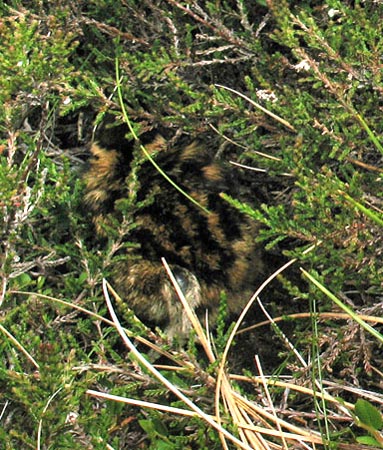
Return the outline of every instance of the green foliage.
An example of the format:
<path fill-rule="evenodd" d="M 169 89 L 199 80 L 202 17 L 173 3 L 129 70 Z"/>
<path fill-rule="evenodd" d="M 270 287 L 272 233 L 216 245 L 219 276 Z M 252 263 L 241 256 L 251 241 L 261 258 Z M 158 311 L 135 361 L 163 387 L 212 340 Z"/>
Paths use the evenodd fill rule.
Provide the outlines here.
<path fill-rule="evenodd" d="M 258 0 L 189 2 L 92 0 L 88 2 L 14 1 L 0 7 L 0 171 L 1 247 L 0 268 L 1 288 L 0 439 L 7 449 L 35 448 L 39 439 L 43 448 L 124 448 L 135 435 L 151 448 L 221 448 L 219 438 L 199 421 L 131 409 L 119 404 L 89 398 L 85 393 L 91 386 L 139 398 L 159 397 L 166 405 L 174 403 L 158 385 L 132 363 L 127 363 L 113 329 L 88 315 L 54 300 L 64 300 L 102 315 L 106 313 L 99 282 L 110 274 L 119 250 L 132 246 L 121 238 L 134 228 L 133 214 L 145 204 L 137 202 L 138 172 L 143 156 L 137 153 L 130 178 L 131 196 L 118 205 L 124 217 L 123 223 L 110 227 L 109 242 L 104 247 L 94 242 L 89 218 L 82 208 L 81 168 L 84 157 L 82 149 L 106 115 L 114 117 L 116 126 L 124 122 L 122 103 L 137 135 L 159 130 L 167 139 L 206 137 L 206 144 L 224 163 L 231 159 L 263 170 L 245 175 L 244 195 L 237 201 L 235 193 L 224 197 L 263 226 L 256 239 L 269 251 L 297 260 L 318 284 L 302 282 L 297 273 L 285 275 L 283 312 L 288 312 L 290 298 L 308 299 L 314 295 L 320 312 L 332 307 L 328 292 L 345 304 L 374 311 L 382 297 L 382 158 L 381 69 L 383 8 L 380 2 L 329 1 L 318 7 L 317 2 Z M 379 358 L 369 335 L 360 353 L 359 333 L 320 324 L 316 343 L 333 349 L 332 367 L 325 365 L 321 377 L 332 371 L 341 378 L 364 376 L 374 357 Z M 382 425 L 374 407 L 358 399 L 354 414 L 370 435 L 357 438 L 360 443 L 381 444 L 377 437 Z M 174 381 L 184 386 L 203 384 L 194 396 L 209 400 L 212 394 L 193 370 L 183 370 Z M 126 311 L 126 321 L 139 336 L 148 332 Z M 225 322 L 219 317 L 217 349 L 225 346 Z M 117 94 L 115 75 L 116 57 L 119 62 L 120 100 Z M 310 337 L 298 335 L 310 352 Z M 359 384 L 377 386 L 367 376 Z M 225 138 L 238 145 L 224 145 Z"/>
<path fill-rule="evenodd" d="M 380 430 L 383 426 L 383 422 L 381 414 L 378 409 L 374 407 L 367 401 L 359 398 L 355 405 L 355 413 L 358 418 L 363 424 L 373 428 L 376 430 Z"/>
<path fill-rule="evenodd" d="M 362 399 L 358 399 L 355 405 L 355 413 L 357 420 L 357 424 L 369 432 L 370 436 L 361 436 L 357 438 L 357 441 L 362 444 L 383 448 L 383 438 L 381 434 L 383 426 L 383 421 L 381 412 L 374 406 L 366 400 Z"/>

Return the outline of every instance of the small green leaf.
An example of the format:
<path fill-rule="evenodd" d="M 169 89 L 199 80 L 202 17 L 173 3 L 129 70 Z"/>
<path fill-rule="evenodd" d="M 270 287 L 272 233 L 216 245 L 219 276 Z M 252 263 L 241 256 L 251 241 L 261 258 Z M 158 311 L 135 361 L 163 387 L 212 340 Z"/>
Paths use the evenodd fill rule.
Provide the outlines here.
<path fill-rule="evenodd" d="M 150 420 L 146 420 L 139 420 L 139 424 L 144 431 L 150 436 L 155 435 L 155 432 L 153 422 Z"/>
<path fill-rule="evenodd" d="M 373 437 L 369 436 L 361 436 L 356 438 L 357 442 L 363 445 L 365 445 L 377 447 L 381 447 L 379 443 Z"/>
<path fill-rule="evenodd" d="M 165 425 L 161 420 L 157 418 L 153 418 L 153 422 L 154 428 L 158 435 L 165 436 L 167 436 L 169 433 L 166 426 Z"/>
<path fill-rule="evenodd" d="M 362 399 L 358 399 L 355 405 L 355 413 L 359 420 L 364 424 L 371 427 L 375 430 L 379 430 L 383 427 L 383 423 L 382 416 L 379 410 L 366 400 Z"/>
<path fill-rule="evenodd" d="M 15 279 L 18 285 L 19 290 L 20 289 L 24 289 L 28 287 L 32 282 L 32 279 L 29 274 L 25 273 L 23 273 L 18 276 Z"/>
<path fill-rule="evenodd" d="M 140 420 L 139 423 L 143 430 L 152 438 L 156 436 L 167 436 L 168 432 L 164 424 L 159 419 L 155 418 L 151 420 Z"/>
<path fill-rule="evenodd" d="M 156 441 L 156 449 L 159 450 L 173 450 L 176 448 L 174 444 L 159 440 L 160 441 Z"/>

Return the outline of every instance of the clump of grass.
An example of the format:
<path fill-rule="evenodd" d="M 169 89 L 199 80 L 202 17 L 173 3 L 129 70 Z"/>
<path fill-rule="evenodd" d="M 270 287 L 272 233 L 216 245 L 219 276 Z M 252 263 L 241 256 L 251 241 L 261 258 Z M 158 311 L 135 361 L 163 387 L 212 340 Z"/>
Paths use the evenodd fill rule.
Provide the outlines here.
<path fill-rule="evenodd" d="M 377 419 L 373 428 L 368 426 L 370 413 L 377 414 L 377 409 L 372 406 L 371 401 L 381 404 L 383 400 L 380 396 L 355 388 L 350 391 L 359 399 L 355 404 L 342 400 L 342 394 L 350 392 L 349 387 L 326 380 L 317 370 L 321 367 L 319 347 L 314 351 L 312 364 L 305 363 L 297 348 L 288 343 L 294 350 L 303 366 L 295 369 L 305 373 L 305 378 L 311 381 L 311 387 L 301 386 L 298 379 L 264 374 L 259 356 L 253 355 L 259 375 L 255 376 L 231 374 L 227 370 L 227 356 L 230 348 L 225 349 L 224 354 L 216 354 L 213 343 L 204 330 L 194 312 L 189 307 L 176 281 L 165 261 L 165 266 L 189 317 L 207 359 L 213 365 L 218 362 L 218 367 L 206 376 L 215 392 L 215 402 L 210 407 L 213 411 L 205 412 L 185 394 L 179 384 L 171 381 L 173 370 L 179 371 L 182 363 L 170 353 L 166 354 L 178 369 L 173 366 L 162 366 L 159 370 L 135 346 L 122 327 L 114 310 L 110 293 L 119 301 L 117 294 L 108 283 L 104 281 L 104 295 L 116 329 L 129 350 L 131 357 L 179 399 L 183 407 L 160 404 L 96 391 L 92 389 L 87 391 L 88 395 L 105 400 L 157 411 L 161 415 L 172 415 L 198 418 L 218 433 L 223 448 L 230 448 L 230 444 L 235 444 L 237 448 L 250 449 L 288 448 L 302 444 L 306 448 L 315 448 L 319 445 L 330 449 L 336 442 L 335 434 L 346 433 L 352 423 L 369 430 L 372 436 L 369 441 L 379 445 L 382 439 Z M 177 448 L 177 444 L 167 435 L 166 427 L 157 426 L 156 432 L 152 434 L 153 444 L 158 446 L 167 443 L 166 448 Z M 236 382 L 247 383 L 256 389 L 258 400 L 249 399 L 237 386 Z M 320 315 L 309 313 L 315 328 L 321 317 L 344 320 L 344 316 L 334 313 Z M 305 411 L 293 408 L 299 398 L 305 398 L 312 406 Z M 276 401 L 279 396 L 283 396 L 283 406 L 277 405 Z M 161 347 L 151 346 L 152 350 L 162 354 Z M 273 323 L 276 328 L 278 319 L 269 318 L 268 323 Z M 351 319 L 361 321 L 357 315 L 348 315 Z M 365 320 L 373 322 L 376 318 L 367 316 Z M 362 402 L 368 412 L 363 415 Z M 367 442 L 368 438 L 362 437 L 359 442 Z M 331 389 L 337 392 L 336 396 L 331 395 Z M 229 337 L 227 342 L 230 347 L 232 341 Z M 288 316 L 278 320 L 289 320 Z M 314 332 L 315 339 L 319 339 L 318 335 Z M 302 426 L 302 421 L 307 422 L 306 426 Z M 194 370 L 200 370 L 199 364 Z M 261 294 L 262 288 L 255 295 Z"/>
<path fill-rule="evenodd" d="M 380 325 L 382 289 L 382 203 L 381 84 L 382 12 L 380 2 L 330 2 L 314 8 L 309 2 L 250 1 L 212 2 L 145 1 L 145 7 L 134 0 L 106 2 L 13 2 L 0 6 L 0 199 L 1 216 L 0 299 L 1 314 L 0 440 L 7 449 L 34 448 L 188 448 L 229 448 L 234 445 L 257 448 L 284 448 L 299 445 L 305 448 L 362 445 L 382 446 L 379 407 L 383 401 L 376 387 L 381 383 Z M 159 129 L 172 142 L 197 135 L 218 135 L 217 157 L 257 169 L 244 177 L 243 192 L 246 202 L 229 200 L 264 226 L 257 238 L 269 253 L 271 264 L 282 257 L 299 261 L 280 274 L 243 317 L 261 305 L 268 316 L 247 324 L 236 334 L 225 334 L 225 323 L 219 325 L 217 343 L 195 323 L 201 346 L 175 352 L 165 338 L 142 326 L 130 315 L 132 338 L 138 343 L 140 354 L 153 361 L 153 353 L 166 360 L 150 364 L 204 413 L 198 416 L 135 360 L 129 360 L 113 322 L 108 320 L 101 285 L 133 223 L 130 216 L 114 230 L 105 248 L 93 241 L 90 220 L 82 209 L 81 166 L 95 127 L 109 114 L 117 125 L 125 121 L 120 106 L 125 103 L 127 113 L 139 135 Z M 97 392 L 132 400 L 129 405 L 86 395 Z M 115 73 L 116 56 L 120 63 L 122 102 L 118 100 Z M 245 372 L 234 361 L 239 354 L 251 355 Z M 137 207 L 133 192 L 126 212 Z"/>

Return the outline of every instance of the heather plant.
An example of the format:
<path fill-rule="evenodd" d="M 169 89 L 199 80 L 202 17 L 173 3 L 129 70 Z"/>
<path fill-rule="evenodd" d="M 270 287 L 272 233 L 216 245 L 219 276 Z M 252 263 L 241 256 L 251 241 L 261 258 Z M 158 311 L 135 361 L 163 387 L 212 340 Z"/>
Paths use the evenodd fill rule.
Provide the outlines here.
<path fill-rule="evenodd" d="M 381 382 L 382 253 L 383 249 L 381 67 L 383 5 L 377 1 L 208 1 L 146 0 L 67 2 L 14 1 L 0 7 L 0 204 L 1 208 L 0 321 L 0 442 L 4 448 L 156 448 L 234 448 L 240 438 L 243 448 L 265 448 L 266 443 L 283 449 L 303 444 L 308 448 L 336 448 L 338 441 L 381 446 L 380 395 L 376 388 Z M 252 300 L 248 329 L 233 335 L 242 322 L 228 326 L 222 313 L 216 332 L 217 345 L 202 336 L 186 350 L 175 350 L 161 333 L 144 327 L 116 294 L 112 297 L 142 355 L 210 417 L 185 414 L 186 405 L 126 348 L 107 312 L 102 282 L 128 242 L 123 238 L 134 225 L 133 214 L 141 206 L 136 195 L 140 185 L 134 165 L 130 179 L 131 197 L 120 205 L 125 221 L 111 228 L 107 242 L 95 242 L 90 218 L 83 209 L 81 173 L 86 162 L 86 146 L 94 136 L 120 136 L 120 128 L 129 140 L 159 131 L 171 142 L 203 136 L 210 149 L 224 164 L 234 160 L 233 175 L 244 181 L 240 193 L 225 198 L 263 226 L 256 238 L 265 249 L 271 278 Z M 137 168 L 144 158 L 137 150 Z M 127 116 L 134 131 L 126 129 Z M 108 392 L 119 399 L 101 397 Z M 135 399 L 146 400 L 148 404 L 134 403 Z M 278 277 L 276 270 L 286 262 Z M 328 386 L 337 391 L 332 397 Z"/>

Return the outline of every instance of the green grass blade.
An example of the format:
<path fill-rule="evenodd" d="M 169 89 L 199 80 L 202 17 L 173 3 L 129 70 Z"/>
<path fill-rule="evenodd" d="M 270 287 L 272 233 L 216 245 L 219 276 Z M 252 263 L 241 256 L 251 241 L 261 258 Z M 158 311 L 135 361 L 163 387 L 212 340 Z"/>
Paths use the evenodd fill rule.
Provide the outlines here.
<path fill-rule="evenodd" d="M 191 196 L 186 192 L 171 179 L 161 168 L 155 161 L 144 146 L 140 143 L 140 148 L 150 162 L 156 169 L 171 185 L 191 202 L 198 207 L 207 214 L 210 214 L 210 211 Z M 117 57 L 115 61 L 116 84 L 118 96 L 119 101 L 124 119 L 135 141 L 140 142 L 139 138 L 136 133 L 132 125 L 126 110 L 124 102 L 122 95 L 121 84 L 121 80 L 119 72 L 119 62 Z"/>
<path fill-rule="evenodd" d="M 352 197 L 345 193 L 342 193 L 342 194 L 346 200 L 358 209 L 364 214 L 379 225 L 383 227 L 383 218 L 377 213 L 366 207 L 352 198 Z"/>
<path fill-rule="evenodd" d="M 364 119 L 360 114 L 357 114 L 356 116 L 358 120 L 367 133 L 370 139 L 377 148 L 383 155 L 383 147 L 382 145 L 373 132 L 369 127 L 367 123 Z"/>
<path fill-rule="evenodd" d="M 300 269 L 306 278 L 311 282 L 321 291 L 346 313 L 356 322 L 361 326 L 368 332 L 376 338 L 383 343 L 383 335 L 359 317 L 358 313 L 357 313 L 339 299 L 331 292 L 310 274 L 302 268 Z"/>

